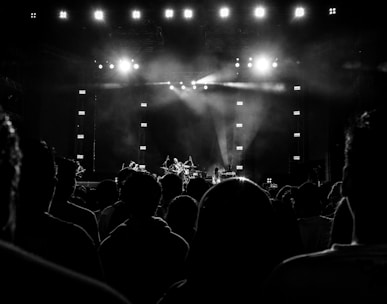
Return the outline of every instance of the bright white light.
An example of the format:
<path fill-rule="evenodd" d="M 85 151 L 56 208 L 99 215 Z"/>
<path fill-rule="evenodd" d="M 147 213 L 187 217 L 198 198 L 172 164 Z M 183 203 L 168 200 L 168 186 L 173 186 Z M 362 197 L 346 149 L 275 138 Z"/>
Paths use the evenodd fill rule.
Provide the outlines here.
<path fill-rule="evenodd" d="M 221 18 L 225 18 L 229 17 L 230 13 L 230 11 L 228 7 L 223 7 L 219 10 L 219 14 Z"/>
<path fill-rule="evenodd" d="M 300 116 L 301 114 L 299 110 L 295 110 L 294 112 L 293 110 L 293 115 L 296 116 Z"/>
<path fill-rule="evenodd" d="M 236 150 L 239 151 L 243 151 L 243 146 L 236 146 Z"/>
<path fill-rule="evenodd" d="M 236 128 L 243 128 L 243 124 L 241 123 L 236 123 Z"/>
<path fill-rule="evenodd" d="M 170 90 L 173 90 L 174 88 L 173 84 L 172 86 L 171 84 L 169 87 Z"/>
<path fill-rule="evenodd" d="M 183 85 L 183 81 L 180 81 L 179 84 L 182 85 Z"/>
<path fill-rule="evenodd" d="M 193 85 L 192 89 L 193 88 L 195 91 L 197 89 L 196 85 Z"/>
<path fill-rule="evenodd" d="M 297 18 L 303 17 L 305 14 L 305 9 L 302 7 L 297 7 L 294 12 L 294 16 Z"/>
<path fill-rule="evenodd" d="M 97 10 L 94 12 L 94 16 L 95 20 L 102 21 L 104 20 L 104 12 L 101 10 Z"/>
<path fill-rule="evenodd" d="M 78 110 L 78 115 L 81 116 L 85 116 L 86 112 L 81 110 L 79 112 Z"/>
<path fill-rule="evenodd" d="M 196 83 L 195 79 L 194 81 L 193 79 L 191 82 L 192 85 L 195 85 Z"/>
<path fill-rule="evenodd" d="M 67 19 L 68 16 L 66 11 L 62 10 L 59 12 L 59 18 L 62 19 Z"/>
<path fill-rule="evenodd" d="M 208 88 L 207 84 L 206 86 L 205 84 L 203 88 L 205 89 L 203 90 L 205 90 L 209 89 Z"/>
<path fill-rule="evenodd" d="M 141 123 L 141 127 L 143 128 L 147 128 L 147 123 Z"/>
<path fill-rule="evenodd" d="M 235 67 L 239 68 L 240 67 L 240 63 L 238 61 L 236 64 L 235 62 Z"/>
<path fill-rule="evenodd" d="M 263 18 L 265 15 L 265 8 L 264 8 L 261 6 L 257 7 L 256 7 L 254 11 L 254 16 L 258 18 Z"/>
<path fill-rule="evenodd" d="M 139 167 L 139 169 L 144 170 L 146 169 L 146 165 L 142 164 L 140 164 Z"/>
<path fill-rule="evenodd" d="M 84 155 L 81 154 L 77 154 L 76 158 L 79 160 L 80 160 L 84 159 Z"/>
<path fill-rule="evenodd" d="M 84 139 L 85 138 L 84 134 L 77 134 L 77 139 Z"/>
<path fill-rule="evenodd" d="M 236 170 L 243 170 L 243 165 L 237 165 L 236 168 Z"/>
<path fill-rule="evenodd" d="M 296 133 L 295 133 L 292 135 L 296 138 L 300 138 L 301 136 L 302 135 L 298 132 Z"/>
<path fill-rule="evenodd" d="M 243 101 L 237 101 L 236 104 L 238 106 L 243 106 L 244 102 L 243 104 Z"/>
<path fill-rule="evenodd" d="M 174 17 L 174 10 L 172 9 L 166 9 L 165 12 L 165 18 L 170 19 Z"/>
<path fill-rule="evenodd" d="M 252 68 L 253 67 L 253 63 L 251 62 L 249 62 L 247 66 L 249 67 L 247 68 Z"/>
<path fill-rule="evenodd" d="M 258 72 L 262 74 L 267 72 L 268 71 L 270 67 L 270 63 L 268 59 L 264 57 L 261 57 L 256 59 L 254 65 L 254 69 Z"/>
<path fill-rule="evenodd" d="M 132 13 L 132 19 L 137 19 L 135 20 L 141 19 L 141 11 L 137 10 L 133 10 Z"/>
<path fill-rule="evenodd" d="M 86 90 L 81 90 L 83 89 L 79 90 L 79 95 L 86 95 Z"/>
<path fill-rule="evenodd" d="M 133 63 L 133 68 L 136 70 L 138 70 L 140 66 L 138 65 L 140 64 L 135 63 L 134 65 Z"/>
<path fill-rule="evenodd" d="M 127 73 L 132 69 L 132 65 L 130 61 L 126 59 L 120 59 L 118 65 L 118 69 L 123 73 Z"/>
<path fill-rule="evenodd" d="M 295 155 L 294 157 L 293 155 L 293 160 L 298 161 L 302 158 L 301 157 L 297 155 Z"/>
<path fill-rule="evenodd" d="M 333 15 L 336 14 L 336 8 L 329 8 L 329 15 Z"/>
<path fill-rule="evenodd" d="M 36 19 L 37 15 L 38 14 L 34 12 L 32 13 L 31 13 L 30 17 L 31 15 L 31 19 Z"/>
<path fill-rule="evenodd" d="M 295 87 L 294 85 L 294 91 L 300 91 L 301 90 L 301 86 L 300 85 L 296 85 Z"/>
<path fill-rule="evenodd" d="M 146 108 L 147 107 L 147 103 L 146 102 L 142 102 L 140 105 L 141 107 Z"/>
<path fill-rule="evenodd" d="M 189 19 L 193 18 L 193 10 L 191 9 L 184 9 L 183 15 L 185 19 Z"/>
<path fill-rule="evenodd" d="M 186 88 L 185 85 L 182 85 L 181 88 L 183 90 L 187 89 Z"/>
<path fill-rule="evenodd" d="M 146 145 L 142 146 L 139 147 L 141 151 L 144 151 L 148 148 L 145 146 Z"/>
<path fill-rule="evenodd" d="M 110 64 L 109 67 L 110 69 L 114 69 L 115 65 L 114 67 L 114 64 Z"/>
<path fill-rule="evenodd" d="M 103 65 L 101 64 L 99 64 L 98 67 L 99 69 L 103 69 Z"/>

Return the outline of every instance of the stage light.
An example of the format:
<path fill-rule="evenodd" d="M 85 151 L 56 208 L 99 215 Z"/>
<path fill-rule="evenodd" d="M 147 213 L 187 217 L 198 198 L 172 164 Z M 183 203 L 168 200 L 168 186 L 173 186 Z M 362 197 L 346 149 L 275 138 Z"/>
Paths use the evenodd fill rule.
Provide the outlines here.
<path fill-rule="evenodd" d="M 270 63 L 268 59 L 265 57 L 260 57 L 256 59 L 254 63 L 254 70 L 261 74 L 267 73 L 270 67 Z"/>
<path fill-rule="evenodd" d="M 139 125 L 143 128 L 147 128 L 148 124 L 147 126 L 147 123 L 142 123 Z"/>
<path fill-rule="evenodd" d="M 133 10 L 132 13 L 132 19 L 138 20 L 141 19 L 141 11 L 137 10 Z"/>
<path fill-rule="evenodd" d="M 183 90 L 187 89 L 186 88 L 185 85 L 182 85 L 181 88 Z"/>
<path fill-rule="evenodd" d="M 205 89 L 203 90 L 205 90 L 209 89 L 208 88 L 207 84 L 206 86 L 205 84 L 203 88 Z"/>
<path fill-rule="evenodd" d="M 78 110 L 78 115 L 81 116 L 85 116 L 86 112 L 81 110 L 79 112 Z"/>
<path fill-rule="evenodd" d="M 294 12 L 294 17 L 299 18 L 304 17 L 305 13 L 305 9 L 302 7 L 297 7 Z"/>
<path fill-rule="evenodd" d="M 236 123 L 236 128 L 243 128 L 243 124 L 241 123 Z"/>
<path fill-rule="evenodd" d="M 110 69 L 114 69 L 115 65 L 114 67 L 114 64 L 110 64 L 109 67 Z"/>
<path fill-rule="evenodd" d="M 243 170 L 243 165 L 237 165 L 236 168 L 236 170 L 240 171 Z"/>
<path fill-rule="evenodd" d="M 138 148 L 142 151 L 146 151 L 147 147 L 144 145 L 142 145 Z"/>
<path fill-rule="evenodd" d="M 273 69 L 274 68 L 277 68 L 278 66 L 278 62 L 274 61 L 272 64 Z"/>
<path fill-rule="evenodd" d="M 235 67 L 239 68 L 240 67 L 240 63 L 238 61 L 236 64 L 235 62 Z"/>
<path fill-rule="evenodd" d="M 194 80 L 192 80 L 191 83 L 192 85 L 196 85 L 196 81 Z"/>
<path fill-rule="evenodd" d="M 296 116 L 300 116 L 301 114 L 299 110 L 295 110 L 294 112 L 293 110 L 293 115 Z"/>
<path fill-rule="evenodd" d="M 146 169 L 146 165 L 142 164 L 140 164 L 139 167 L 139 169 L 144 170 Z"/>
<path fill-rule="evenodd" d="M 146 102 L 142 102 L 140 105 L 140 107 L 145 108 L 146 108 L 148 104 Z"/>
<path fill-rule="evenodd" d="M 257 18 L 263 18 L 265 15 L 265 8 L 261 7 L 263 6 L 259 6 L 255 8 L 254 12 L 254 16 Z"/>
<path fill-rule="evenodd" d="M 37 13 L 36 12 L 32 12 L 30 15 L 31 19 L 36 19 L 37 17 Z"/>
<path fill-rule="evenodd" d="M 230 13 L 230 11 L 228 7 L 222 7 L 219 11 L 219 15 L 221 18 L 225 18 L 229 17 Z"/>
<path fill-rule="evenodd" d="M 79 91 L 79 95 L 85 95 L 86 94 L 86 90 L 80 89 Z"/>
<path fill-rule="evenodd" d="M 120 71 L 121 72 L 125 74 L 127 73 L 132 69 L 132 65 L 130 61 L 126 59 L 120 59 L 118 64 L 118 68 Z"/>
<path fill-rule="evenodd" d="M 298 155 L 294 155 L 293 158 L 294 161 L 298 161 L 302 158 Z"/>
<path fill-rule="evenodd" d="M 236 150 L 239 151 L 243 151 L 243 146 L 236 146 Z"/>
<path fill-rule="evenodd" d="M 301 134 L 297 132 L 293 134 L 293 137 L 296 138 L 300 138 L 301 136 Z"/>
<path fill-rule="evenodd" d="M 300 91 L 301 90 L 301 86 L 299 85 L 295 85 L 294 87 L 294 91 Z"/>
<path fill-rule="evenodd" d="M 172 19 L 174 16 L 174 10 L 172 9 L 166 9 L 164 14 L 165 18 L 170 19 Z"/>
<path fill-rule="evenodd" d="M 61 10 L 59 13 L 59 18 L 62 19 L 67 19 L 68 17 L 67 11 Z"/>
<path fill-rule="evenodd" d="M 76 158 L 79 160 L 83 160 L 84 159 L 84 155 L 82 154 L 77 154 Z"/>
<path fill-rule="evenodd" d="M 238 106 L 243 106 L 244 102 L 242 101 L 237 101 L 236 104 Z"/>
<path fill-rule="evenodd" d="M 194 84 L 192 88 L 195 90 L 197 89 L 197 86 L 195 85 Z"/>
<path fill-rule="evenodd" d="M 253 67 L 253 63 L 251 62 L 249 62 L 247 66 L 248 68 L 252 68 Z"/>
<path fill-rule="evenodd" d="M 169 87 L 170 90 L 173 90 L 174 88 L 173 84 L 172 86 L 171 84 Z"/>
<path fill-rule="evenodd" d="M 84 134 L 77 134 L 77 139 L 84 139 L 85 138 Z"/>
<path fill-rule="evenodd" d="M 329 15 L 335 15 L 336 13 L 336 8 L 329 8 Z"/>
<path fill-rule="evenodd" d="M 103 69 L 103 65 L 101 64 L 99 64 L 98 67 L 99 69 Z"/>
<path fill-rule="evenodd" d="M 94 19 L 98 21 L 103 21 L 104 19 L 104 12 L 101 10 L 96 10 L 94 13 Z"/>
<path fill-rule="evenodd" d="M 187 19 L 192 19 L 193 17 L 193 10 L 191 9 L 184 9 L 183 14 L 184 18 Z"/>

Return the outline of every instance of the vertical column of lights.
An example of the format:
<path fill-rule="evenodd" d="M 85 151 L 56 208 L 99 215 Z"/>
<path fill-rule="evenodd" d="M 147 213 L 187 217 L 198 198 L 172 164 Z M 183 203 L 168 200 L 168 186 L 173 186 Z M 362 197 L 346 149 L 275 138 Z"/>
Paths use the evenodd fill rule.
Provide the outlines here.
<path fill-rule="evenodd" d="M 294 125 L 292 137 L 292 140 L 291 161 L 296 164 L 299 162 L 304 161 L 303 157 L 304 159 L 302 144 L 304 135 L 303 132 L 303 112 L 301 100 L 301 85 L 294 85 L 293 89 L 297 97 L 297 102 L 295 107 L 292 113 L 294 121 Z"/>
<path fill-rule="evenodd" d="M 81 164 L 84 159 L 85 157 L 84 145 L 85 135 L 85 130 L 86 108 L 86 90 L 82 89 L 79 89 L 78 94 L 77 108 L 76 131 L 76 137 L 75 152 L 76 158 Z"/>
<path fill-rule="evenodd" d="M 237 117 L 237 121 L 235 123 L 236 137 L 236 141 L 237 143 L 235 148 L 237 153 L 238 158 L 237 156 L 236 170 L 239 176 L 243 171 L 244 169 L 242 161 L 242 158 L 244 147 L 242 144 L 243 142 L 243 137 L 244 131 L 243 133 L 244 123 L 238 119 L 242 116 L 240 115 L 235 116 Z M 240 111 L 240 108 L 244 106 L 244 101 L 240 100 L 236 100 L 237 115 Z"/>
<path fill-rule="evenodd" d="M 139 136 L 139 150 L 138 159 L 139 167 L 141 170 L 145 170 L 146 166 L 145 165 L 145 155 L 147 150 L 146 141 L 146 131 L 148 127 L 147 117 L 146 112 L 147 112 L 148 104 L 148 103 L 143 101 L 141 102 L 140 103 L 140 115 Z"/>

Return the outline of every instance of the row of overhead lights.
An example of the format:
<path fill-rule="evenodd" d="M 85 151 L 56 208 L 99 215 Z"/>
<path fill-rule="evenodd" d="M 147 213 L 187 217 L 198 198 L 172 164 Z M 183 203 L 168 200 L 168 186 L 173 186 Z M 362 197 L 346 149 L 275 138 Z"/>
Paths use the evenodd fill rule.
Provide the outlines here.
<path fill-rule="evenodd" d="M 163 17 L 166 19 L 173 19 L 177 16 L 177 12 L 179 11 L 182 17 L 187 20 L 193 19 L 195 16 L 195 10 L 191 8 L 185 8 L 181 10 L 177 10 L 172 8 L 168 8 L 163 11 Z M 261 19 L 267 17 L 267 8 L 263 6 L 256 6 L 252 11 L 252 16 L 257 19 Z M 232 13 L 231 9 L 228 7 L 221 7 L 218 11 L 219 18 L 224 19 L 231 17 Z M 101 9 L 95 9 L 92 13 L 94 20 L 99 21 L 104 21 L 106 16 L 105 11 Z M 293 9 L 293 18 L 303 18 L 306 14 L 306 9 L 302 6 L 298 6 Z M 141 20 L 144 16 L 144 11 L 139 9 L 132 9 L 130 13 L 129 17 L 134 20 Z M 66 10 L 59 10 L 58 13 L 58 19 L 66 20 L 70 18 L 70 13 Z M 328 11 L 328 15 L 336 15 L 336 8 L 332 7 Z M 37 12 L 31 12 L 30 16 L 32 20 L 37 18 Z"/>

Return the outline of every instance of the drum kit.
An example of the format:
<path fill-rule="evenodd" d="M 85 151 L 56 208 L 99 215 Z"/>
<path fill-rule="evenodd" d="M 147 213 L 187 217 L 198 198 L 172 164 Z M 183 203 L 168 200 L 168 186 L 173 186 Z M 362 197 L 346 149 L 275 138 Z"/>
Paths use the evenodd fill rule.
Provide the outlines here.
<path fill-rule="evenodd" d="M 196 169 L 198 167 L 194 165 L 192 165 L 182 164 L 180 161 L 179 163 L 175 163 L 171 165 L 168 167 L 164 166 L 160 167 L 164 172 L 164 174 L 170 173 L 175 174 L 181 177 L 182 178 L 184 183 L 188 183 L 190 179 L 195 178 L 201 176 L 201 171 Z"/>

